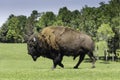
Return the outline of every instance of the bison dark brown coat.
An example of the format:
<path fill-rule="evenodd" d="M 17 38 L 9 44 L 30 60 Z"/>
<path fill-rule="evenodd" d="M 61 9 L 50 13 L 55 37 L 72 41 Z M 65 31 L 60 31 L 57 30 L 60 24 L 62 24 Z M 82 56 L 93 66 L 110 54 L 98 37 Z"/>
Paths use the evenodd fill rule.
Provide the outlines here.
<path fill-rule="evenodd" d="M 93 54 L 94 47 L 94 43 L 90 36 L 87 35 L 75 30 L 69 28 L 63 27 L 47 27 L 43 29 L 40 33 L 31 35 L 27 43 L 28 50 L 28 54 L 30 54 L 35 62 L 37 58 L 41 56 L 49 58 L 53 60 L 53 68 L 56 68 L 57 64 L 58 65 L 62 67 L 64 67 L 63 63 L 62 65 L 62 60 L 64 55 L 69 56 L 73 56 L 74 58 L 72 59 L 74 59 L 79 56 L 79 60 L 77 64 L 73 67 L 76 68 L 78 68 L 79 64 L 82 62 L 86 54 L 88 54 L 88 55 L 92 61 L 92 65 L 94 65 L 91 67 L 95 67 L 95 63 L 96 59 Z"/>

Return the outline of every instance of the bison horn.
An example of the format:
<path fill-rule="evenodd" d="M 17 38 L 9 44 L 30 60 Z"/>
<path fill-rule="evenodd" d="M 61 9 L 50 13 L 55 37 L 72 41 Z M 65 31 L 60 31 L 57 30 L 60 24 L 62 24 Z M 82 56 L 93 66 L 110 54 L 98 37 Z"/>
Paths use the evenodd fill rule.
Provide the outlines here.
<path fill-rule="evenodd" d="M 35 36 L 33 39 L 34 43 L 36 40 Z"/>

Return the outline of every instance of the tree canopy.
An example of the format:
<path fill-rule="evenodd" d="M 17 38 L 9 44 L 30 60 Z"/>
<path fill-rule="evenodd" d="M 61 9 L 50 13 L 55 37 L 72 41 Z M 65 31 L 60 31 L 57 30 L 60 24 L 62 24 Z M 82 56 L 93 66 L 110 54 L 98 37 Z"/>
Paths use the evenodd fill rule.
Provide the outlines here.
<path fill-rule="evenodd" d="M 58 14 L 54 14 L 52 11 L 44 12 L 38 12 L 37 10 L 33 10 L 31 13 L 31 15 L 27 17 L 28 16 L 22 15 L 16 16 L 13 14 L 10 15 L 7 20 L 0 28 L 0 42 L 8 42 L 17 43 L 26 42 L 29 36 L 35 32 L 37 32 L 41 30 L 43 28 L 49 26 L 61 26 L 70 27 L 78 30 L 83 31 L 88 34 L 94 37 L 96 41 L 97 40 L 100 40 L 101 38 L 104 40 L 108 39 L 109 37 L 113 37 L 120 33 L 120 0 L 112 0 L 107 4 L 106 4 L 103 2 L 101 2 L 99 7 L 90 7 L 86 5 L 80 10 L 76 10 L 72 11 L 65 7 L 59 9 Z M 117 31 L 116 29 L 117 27 Z"/>

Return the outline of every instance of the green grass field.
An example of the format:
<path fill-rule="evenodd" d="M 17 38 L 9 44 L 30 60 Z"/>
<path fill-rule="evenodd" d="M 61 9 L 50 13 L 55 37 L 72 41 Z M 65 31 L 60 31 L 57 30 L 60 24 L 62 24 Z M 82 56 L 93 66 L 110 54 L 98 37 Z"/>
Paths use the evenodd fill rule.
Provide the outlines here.
<path fill-rule="evenodd" d="M 57 65 L 57 69 L 53 70 L 51 69 L 52 65 L 52 60 L 51 60 L 44 58 L 40 57 L 37 61 L 38 62 L 33 62 L 32 58 L 27 53 L 27 51 L 26 44 L 2 44 L 1 42 L 0 47 L 0 80 L 120 80 L 120 62 L 110 62 L 112 61 L 107 62 L 100 60 L 99 59 L 96 63 L 96 68 L 92 69 L 91 67 L 91 63 L 90 62 L 86 62 L 86 60 L 85 59 L 79 67 L 79 69 L 73 69 L 73 66 L 77 63 L 77 59 L 73 61 L 73 58 L 71 57 L 64 57 L 63 62 L 65 68 L 63 69 L 58 66 Z"/>

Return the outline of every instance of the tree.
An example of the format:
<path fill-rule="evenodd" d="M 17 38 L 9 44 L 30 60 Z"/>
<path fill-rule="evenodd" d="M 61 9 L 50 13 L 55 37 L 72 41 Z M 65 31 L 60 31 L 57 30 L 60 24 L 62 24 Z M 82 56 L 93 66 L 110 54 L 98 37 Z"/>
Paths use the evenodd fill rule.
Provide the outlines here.
<path fill-rule="evenodd" d="M 40 18 L 38 22 L 38 26 L 41 28 L 53 25 L 56 20 L 56 17 L 54 13 L 52 12 L 45 12 L 47 13 L 43 13 L 43 14 Z"/>
<path fill-rule="evenodd" d="M 8 26 L 8 31 L 6 37 L 9 42 L 22 42 L 22 40 L 23 40 L 21 35 L 19 33 L 18 25 L 19 21 L 17 17 L 11 17 L 13 18 L 9 19 Z"/>
<path fill-rule="evenodd" d="M 112 24 L 111 24 L 113 31 L 115 33 L 115 37 L 114 35 L 113 39 L 115 42 L 116 47 L 119 48 L 120 48 L 120 16 L 118 17 L 116 17 L 112 19 Z"/>
<path fill-rule="evenodd" d="M 71 11 L 66 8 L 68 7 L 63 7 L 62 9 L 61 7 L 58 13 L 57 20 L 61 20 L 63 22 L 63 26 L 68 26 L 70 24 L 72 17 Z"/>
<path fill-rule="evenodd" d="M 115 34 L 114 33 L 112 29 L 109 24 L 106 24 L 105 23 L 101 24 L 102 25 L 98 28 L 97 32 L 97 36 L 98 40 L 105 40 L 106 41 L 111 38 L 114 37 Z"/>
<path fill-rule="evenodd" d="M 80 21 L 81 13 L 77 10 L 75 10 L 71 12 L 71 16 L 72 14 L 71 19 L 70 26 L 74 28 L 75 29 L 80 29 Z"/>
<path fill-rule="evenodd" d="M 39 17 L 39 13 L 35 10 L 33 10 L 31 14 L 31 15 L 27 18 L 26 23 L 25 27 L 26 25 L 25 30 L 24 38 L 25 42 L 26 42 L 29 36 L 33 34 L 36 30 L 37 18 Z"/>
<path fill-rule="evenodd" d="M 5 22 L 0 29 L 0 42 L 7 42 L 6 36 L 8 31 L 7 22 L 6 20 L 6 24 Z"/>
<path fill-rule="evenodd" d="M 112 15 L 111 16 L 115 17 L 116 16 L 120 16 L 120 0 L 113 0 L 109 1 L 109 8 L 111 12 Z"/>
<path fill-rule="evenodd" d="M 19 21 L 17 28 L 18 30 L 19 35 L 21 35 L 22 39 L 21 43 L 22 42 L 26 41 L 24 40 L 25 34 L 26 25 L 27 17 L 23 15 L 19 15 L 21 16 L 17 16 L 17 18 Z"/>
<path fill-rule="evenodd" d="M 26 16 L 20 15 L 21 16 L 16 16 L 12 14 L 13 15 L 10 15 L 8 19 L 3 25 L 0 30 L 0 41 L 3 42 L 23 42 L 24 41 L 23 36 L 24 38 L 23 34 L 24 36 L 24 31 L 26 23 Z"/>
<path fill-rule="evenodd" d="M 38 11 L 34 10 L 32 12 L 30 16 L 28 17 L 22 15 L 18 16 L 16 16 L 13 14 L 10 15 L 8 19 L 2 26 L 0 29 L 0 41 L 3 42 L 19 42 L 24 41 L 26 42 L 30 35 L 38 31 L 42 28 L 46 27 L 47 26 L 68 26 L 73 28 L 84 32 L 94 37 L 94 38 L 98 38 L 104 40 L 106 40 L 110 37 L 108 36 L 112 37 L 113 35 L 112 33 L 114 33 L 117 39 L 119 37 L 120 40 L 119 31 L 120 33 L 120 4 L 119 6 L 120 0 L 110 0 L 108 4 L 105 4 L 105 2 L 101 2 L 99 7 L 88 7 L 86 4 L 82 9 L 81 11 L 77 10 L 71 11 L 66 7 L 60 8 L 57 15 L 56 15 L 52 12 L 44 12 L 38 13 Z M 106 34 L 107 31 L 109 34 Z M 105 31 L 104 29 L 105 27 Z M 111 33 L 109 33 L 110 31 Z M 18 40 L 19 39 L 21 40 Z"/>
<path fill-rule="evenodd" d="M 96 35 L 96 29 L 98 29 L 97 16 L 98 12 L 97 14 L 97 8 L 93 7 L 89 7 L 86 5 L 81 11 L 81 20 L 80 24 L 81 22 L 80 26 L 81 24 L 81 29 L 90 35 L 95 37 Z"/>

